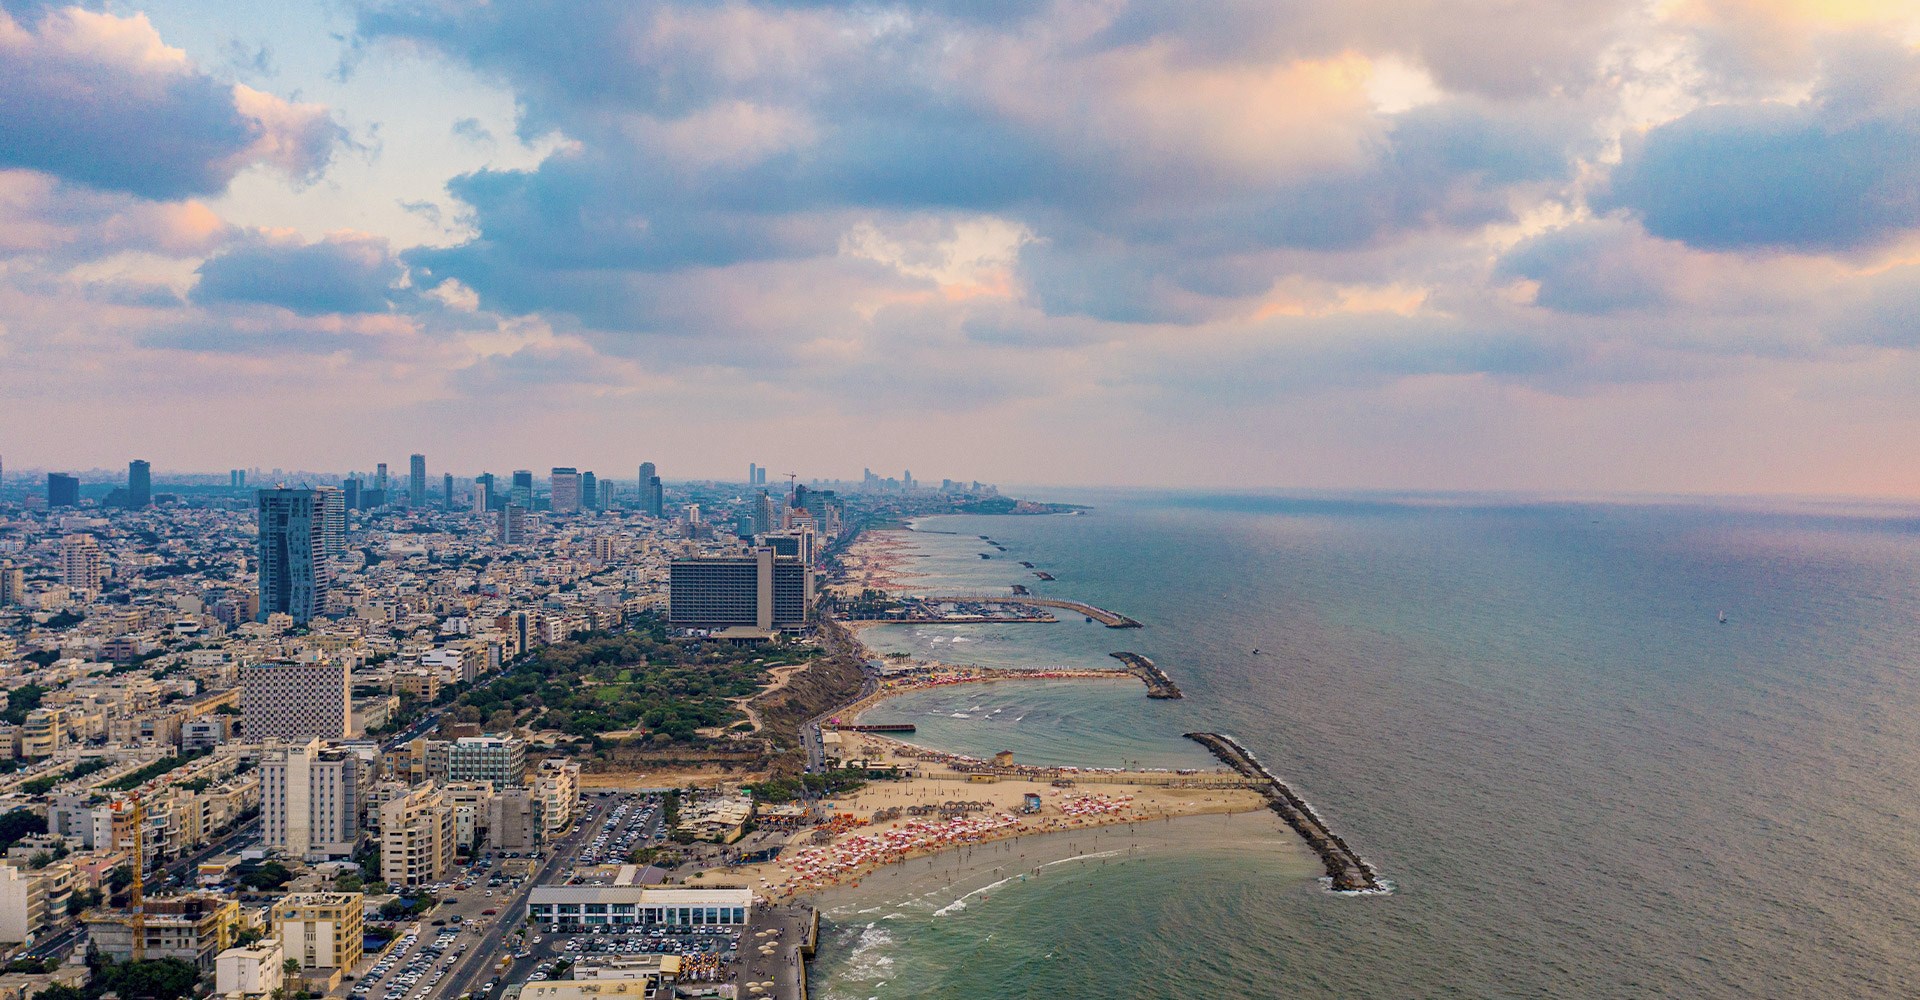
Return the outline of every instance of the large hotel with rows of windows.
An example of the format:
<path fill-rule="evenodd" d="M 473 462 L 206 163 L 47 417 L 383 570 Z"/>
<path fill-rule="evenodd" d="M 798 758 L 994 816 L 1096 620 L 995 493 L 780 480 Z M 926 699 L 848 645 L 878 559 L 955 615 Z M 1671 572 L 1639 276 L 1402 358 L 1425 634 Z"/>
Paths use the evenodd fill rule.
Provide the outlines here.
<path fill-rule="evenodd" d="M 755 899 L 753 891 L 745 888 L 669 888 L 628 885 L 545 885 L 532 888 L 528 901 L 528 922 L 552 932 L 589 931 L 599 927 L 643 925 L 687 926 L 744 926 Z"/>

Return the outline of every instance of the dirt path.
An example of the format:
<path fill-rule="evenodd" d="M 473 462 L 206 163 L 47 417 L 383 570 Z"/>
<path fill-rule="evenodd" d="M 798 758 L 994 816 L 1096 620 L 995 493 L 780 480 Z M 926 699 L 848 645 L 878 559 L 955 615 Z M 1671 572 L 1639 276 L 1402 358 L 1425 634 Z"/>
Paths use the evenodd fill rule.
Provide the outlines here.
<path fill-rule="evenodd" d="M 758 734 L 763 727 L 763 721 L 759 712 L 753 707 L 752 702 L 763 697 L 769 696 L 786 687 L 792 677 L 796 674 L 808 668 L 811 663 L 802 663 L 769 668 L 769 673 L 774 676 L 770 684 L 755 694 L 728 700 L 748 716 L 752 733 Z"/>

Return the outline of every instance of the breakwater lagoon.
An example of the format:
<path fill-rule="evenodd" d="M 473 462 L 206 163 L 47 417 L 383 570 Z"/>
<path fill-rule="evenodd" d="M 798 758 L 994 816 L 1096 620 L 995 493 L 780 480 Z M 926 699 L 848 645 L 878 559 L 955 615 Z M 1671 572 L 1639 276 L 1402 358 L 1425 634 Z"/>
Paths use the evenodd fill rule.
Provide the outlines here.
<path fill-rule="evenodd" d="M 988 849 L 1046 862 L 1043 836 L 919 862 L 830 897 L 813 995 L 840 998 L 1297 996 L 1302 997 L 1774 997 L 1912 995 L 1920 968 L 1911 940 L 1920 905 L 1903 887 L 1920 880 L 1920 850 L 1910 832 L 1920 797 L 1920 678 L 1913 652 L 1920 593 L 1920 510 L 1837 505 L 1521 503 L 1471 498 L 1314 498 L 1089 492 L 1049 498 L 1093 505 L 1083 517 L 944 517 L 929 525 L 954 535 L 906 534 L 908 585 L 932 594 L 1009 592 L 1012 585 L 1125 613 L 1145 627 L 1120 634 L 1076 617 L 1048 625 L 890 626 L 861 634 L 876 650 L 994 668 L 1114 668 L 1115 636 L 1177 679 L 1183 700 L 1145 699 L 1139 680 L 965 685 L 911 693 L 885 705 L 886 720 L 915 722 L 914 743 L 981 757 L 1006 749 L 1030 763 L 1217 769 L 1220 762 L 1183 732 L 1231 733 L 1395 889 L 1379 896 L 1327 893 L 1324 864 L 1270 811 L 1151 824 L 1154 846 L 1018 875 Z M 1232 822 L 1231 847 L 1181 830 Z M 1006 549 L 980 561 L 982 533 Z M 1022 560 L 1058 578 L 1038 582 Z"/>

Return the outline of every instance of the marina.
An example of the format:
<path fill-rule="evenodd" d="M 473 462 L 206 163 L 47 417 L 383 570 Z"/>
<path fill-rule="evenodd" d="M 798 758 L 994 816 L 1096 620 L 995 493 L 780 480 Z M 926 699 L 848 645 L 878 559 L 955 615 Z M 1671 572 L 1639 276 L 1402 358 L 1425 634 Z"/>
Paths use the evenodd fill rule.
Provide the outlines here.
<path fill-rule="evenodd" d="M 927 603 L 951 602 L 956 603 L 996 604 L 1066 610 L 1081 614 L 1110 628 L 1144 628 L 1142 623 L 1128 616 L 1076 600 L 1027 596 L 991 595 L 977 595 L 970 595 L 921 597 L 920 601 Z"/>

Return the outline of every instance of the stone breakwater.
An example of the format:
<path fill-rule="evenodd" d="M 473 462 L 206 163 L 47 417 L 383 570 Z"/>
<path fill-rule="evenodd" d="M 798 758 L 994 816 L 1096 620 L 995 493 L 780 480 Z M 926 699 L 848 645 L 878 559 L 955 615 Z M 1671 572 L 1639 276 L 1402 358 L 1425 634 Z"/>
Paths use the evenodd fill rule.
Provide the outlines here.
<path fill-rule="evenodd" d="M 1175 682 L 1149 658 L 1133 652 L 1122 651 L 1109 654 L 1114 658 L 1126 664 L 1129 672 L 1140 678 L 1147 686 L 1149 699 L 1183 699 L 1183 694 Z"/>
<path fill-rule="evenodd" d="M 1208 748 L 1218 759 L 1243 775 L 1264 782 L 1263 792 L 1271 809 L 1299 834 L 1322 861 L 1334 892 L 1382 893 L 1388 890 L 1373 868 L 1338 835 L 1332 832 L 1309 804 L 1256 760 L 1250 752 L 1229 737 L 1212 732 L 1191 732 L 1184 735 Z"/>

